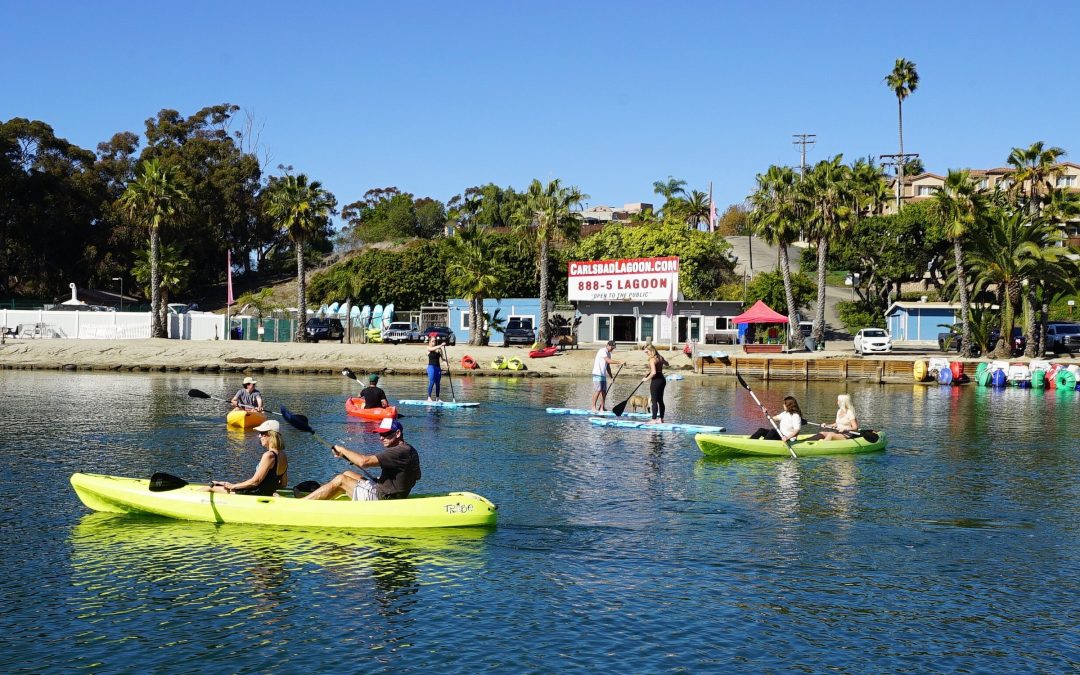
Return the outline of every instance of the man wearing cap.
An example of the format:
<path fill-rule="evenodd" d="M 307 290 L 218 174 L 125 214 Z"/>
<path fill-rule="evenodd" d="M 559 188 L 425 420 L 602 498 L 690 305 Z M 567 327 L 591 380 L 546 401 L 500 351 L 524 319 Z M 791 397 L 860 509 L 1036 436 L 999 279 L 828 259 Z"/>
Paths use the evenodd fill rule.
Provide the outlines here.
<path fill-rule="evenodd" d="M 255 387 L 257 381 L 250 377 L 245 377 L 241 388 L 237 392 L 231 400 L 231 402 L 234 408 L 243 408 L 248 410 L 263 411 L 263 402 L 261 394 Z"/>
<path fill-rule="evenodd" d="M 594 393 L 592 400 L 592 410 L 599 413 L 605 410 L 608 379 L 611 375 L 611 364 L 621 365 L 622 363 L 611 358 L 611 352 L 615 349 L 616 343 L 610 339 L 597 353 L 594 359 L 592 374 Z"/>
<path fill-rule="evenodd" d="M 376 430 L 380 434 L 383 450 L 373 455 L 365 455 L 348 449 L 340 445 L 334 445 L 332 449 L 335 456 L 344 458 L 360 469 L 381 467 L 381 475 L 375 480 L 350 470 L 339 474 L 303 499 L 333 499 L 344 493 L 355 501 L 365 501 L 406 498 L 415 484 L 422 476 L 417 450 L 403 440 L 403 427 L 398 420 L 385 418 Z"/>
<path fill-rule="evenodd" d="M 376 386 L 379 380 L 379 374 L 373 373 L 368 376 L 369 386 L 364 389 L 360 392 L 360 397 L 362 401 L 361 409 L 376 408 L 381 408 L 390 407 L 385 392 L 380 387 Z"/>

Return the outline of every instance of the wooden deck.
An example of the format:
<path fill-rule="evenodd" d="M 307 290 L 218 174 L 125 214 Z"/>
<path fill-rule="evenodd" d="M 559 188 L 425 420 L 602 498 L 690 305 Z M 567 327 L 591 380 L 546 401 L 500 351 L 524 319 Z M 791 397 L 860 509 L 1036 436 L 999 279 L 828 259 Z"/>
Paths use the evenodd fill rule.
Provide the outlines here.
<path fill-rule="evenodd" d="M 738 375 L 766 380 L 810 381 L 829 380 L 855 380 L 885 383 L 908 383 L 914 380 L 914 360 L 888 360 L 863 358 L 849 359 L 832 358 L 824 359 L 773 359 L 757 357 L 729 357 L 721 359 L 707 356 L 698 359 L 698 373 L 731 376 Z"/>

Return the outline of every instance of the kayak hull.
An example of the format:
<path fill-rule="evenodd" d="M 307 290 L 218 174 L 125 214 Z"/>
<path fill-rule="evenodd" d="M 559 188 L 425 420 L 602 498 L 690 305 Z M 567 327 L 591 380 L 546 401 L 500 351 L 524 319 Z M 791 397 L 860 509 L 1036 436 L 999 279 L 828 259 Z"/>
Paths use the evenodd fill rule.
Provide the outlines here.
<path fill-rule="evenodd" d="M 378 421 L 388 417 L 392 419 L 397 417 L 397 410 L 395 406 L 391 406 L 384 408 L 363 408 L 363 399 L 358 397 L 354 397 L 346 400 L 345 405 L 345 409 L 348 415 L 371 421 Z"/>
<path fill-rule="evenodd" d="M 529 351 L 528 357 L 531 358 L 544 358 L 554 356 L 558 350 L 558 346 L 553 346 L 542 349 Z"/>
<path fill-rule="evenodd" d="M 597 426 L 644 430 L 649 431 L 667 431 L 687 433 L 719 433 L 725 431 L 724 426 L 690 424 L 686 423 L 654 423 L 638 420 L 626 420 L 594 417 L 589 420 L 592 424 Z"/>
<path fill-rule="evenodd" d="M 549 414 L 614 418 L 615 414 L 611 411 L 596 412 L 588 409 L 578 409 L 566 408 L 548 407 L 545 411 Z M 647 413 L 629 412 L 624 412 L 621 417 L 635 419 L 647 419 L 651 418 L 651 414 Z"/>
<path fill-rule="evenodd" d="M 441 401 L 413 400 L 402 399 L 398 401 L 398 405 L 413 405 L 433 407 L 456 408 L 470 408 L 479 406 L 479 402 L 463 402 Z"/>
<path fill-rule="evenodd" d="M 453 492 L 434 495 L 415 495 L 406 499 L 357 502 L 345 499 L 321 501 L 296 499 L 289 496 L 273 497 L 212 493 L 205 491 L 203 485 L 188 485 L 180 489 L 150 493 L 148 480 L 102 475 L 77 473 L 72 475 L 71 482 L 79 498 L 87 507 L 97 511 L 120 513 L 141 513 L 181 520 L 222 523 L 366 529 L 399 529 L 495 526 L 497 518 L 495 505 L 482 496 L 467 492 Z"/>
<path fill-rule="evenodd" d="M 229 412 L 226 419 L 227 427 L 235 429 L 250 429 L 263 423 L 267 419 L 265 414 L 252 410 L 236 409 Z"/>
<path fill-rule="evenodd" d="M 698 434 L 694 439 L 702 453 L 711 457 L 762 456 L 790 457 L 790 453 L 785 443 L 775 440 L 751 439 L 745 435 Z M 872 442 L 862 437 L 836 441 L 804 441 L 810 435 L 800 436 L 798 441 L 792 443 L 792 448 L 799 457 L 810 456 L 855 454 L 881 451 L 885 449 L 887 441 L 885 433 L 879 431 L 877 440 Z"/>

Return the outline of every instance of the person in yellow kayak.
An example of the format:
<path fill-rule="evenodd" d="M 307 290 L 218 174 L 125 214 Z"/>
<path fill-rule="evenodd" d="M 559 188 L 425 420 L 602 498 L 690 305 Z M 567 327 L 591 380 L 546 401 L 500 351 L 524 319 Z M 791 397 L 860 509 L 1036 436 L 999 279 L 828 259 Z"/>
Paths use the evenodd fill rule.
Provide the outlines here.
<path fill-rule="evenodd" d="M 359 396 L 362 400 L 361 408 L 364 409 L 390 407 L 384 390 L 377 386 L 379 379 L 379 374 L 373 373 L 368 376 L 369 386 L 361 391 Z"/>
<path fill-rule="evenodd" d="M 214 481 L 212 487 L 206 488 L 207 491 L 249 495 L 272 496 L 277 489 L 286 487 L 288 483 L 288 459 L 285 453 L 285 445 L 283 437 L 280 433 L 280 423 L 274 420 L 267 420 L 253 429 L 259 433 L 259 442 L 264 450 L 254 474 L 247 480 L 235 483 Z"/>
<path fill-rule="evenodd" d="M 381 467 L 381 475 L 374 481 L 361 474 L 348 469 L 303 498 L 321 500 L 333 499 L 343 494 L 355 501 L 368 501 L 406 498 L 421 476 L 420 462 L 417 450 L 403 440 L 403 426 L 398 420 L 385 418 L 376 430 L 380 434 L 383 450 L 375 454 L 367 455 L 350 450 L 340 445 L 334 445 L 332 449 L 334 456 L 344 458 L 357 467 L 366 468 Z"/>
<path fill-rule="evenodd" d="M 241 387 L 231 400 L 233 407 L 263 412 L 263 400 L 260 392 L 255 386 L 258 382 L 250 377 L 245 377 Z"/>
<path fill-rule="evenodd" d="M 847 394 L 840 394 L 837 398 L 838 411 L 833 425 L 822 425 L 822 431 L 805 440 L 845 440 L 849 438 L 846 432 L 858 431 L 859 426 L 854 409 L 851 403 L 851 397 Z"/>

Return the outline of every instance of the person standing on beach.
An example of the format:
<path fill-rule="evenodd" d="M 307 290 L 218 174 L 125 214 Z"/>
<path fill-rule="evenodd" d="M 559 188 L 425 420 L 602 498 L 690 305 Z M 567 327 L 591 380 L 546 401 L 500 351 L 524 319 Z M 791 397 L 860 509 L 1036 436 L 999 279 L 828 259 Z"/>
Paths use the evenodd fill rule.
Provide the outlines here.
<path fill-rule="evenodd" d="M 444 353 L 444 347 L 437 335 L 430 335 L 427 351 L 428 359 L 427 371 L 428 377 L 427 401 L 440 400 L 441 376 L 441 366 Z M 432 391 L 434 392 L 436 398 L 432 399 Z"/>
<path fill-rule="evenodd" d="M 245 377 L 241 387 L 231 400 L 233 407 L 263 412 L 263 400 L 260 391 L 254 387 L 258 382 L 250 377 Z"/>
<path fill-rule="evenodd" d="M 623 363 L 611 359 L 611 353 L 615 348 L 616 344 L 613 340 L 609 340 L 604 347 L 598 350 L 594 360 L 592 374 L 594 393 L 592 400 L 592 411 L 599 413 L 605 410 L 608 379 L 611 375 L 611 364 L 619 365 Z"/>

